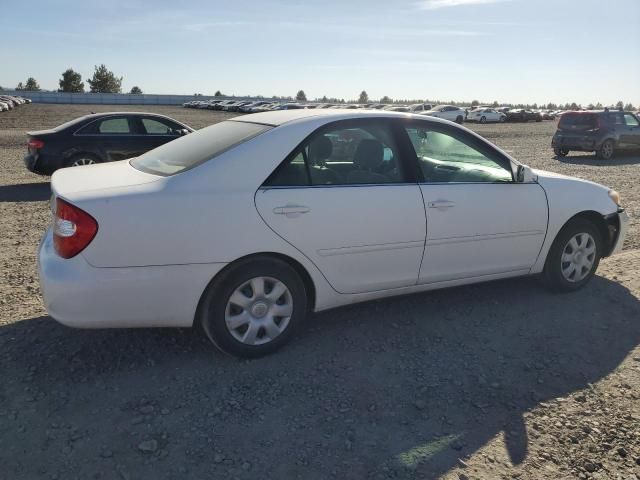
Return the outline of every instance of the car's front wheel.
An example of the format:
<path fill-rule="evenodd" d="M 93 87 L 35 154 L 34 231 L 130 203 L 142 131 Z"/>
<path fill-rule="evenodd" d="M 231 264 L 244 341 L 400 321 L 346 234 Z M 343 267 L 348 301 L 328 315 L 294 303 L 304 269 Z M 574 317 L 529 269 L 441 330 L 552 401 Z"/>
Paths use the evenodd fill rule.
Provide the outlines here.
<path fill-rule="evenodd" d="M 303 281 L 295 270 L 284 261 L 268 257 L 259 257 L 245 261 L 241 261 L 214 281 L 205 292 L 199 310 L 199 319 L 207 336 L 219 349 L 231 355 L 250 358 L 262 356 L 277 350 L 290 340 L 296 328 L 305 318 L 307 311 L 307 297 Z"/>
<path fill-rule="evenodd" d="M 486 123 L 486 117 L 484 116 L 483 115 L 480 119 L 480 123 Z"/>
<path fill-rule="evenodd" d="M 615 148 L 612 140 L 605 140 L 602 144 L 596 153 L 599 159 L 608 160 L 614 156 Z"/>
<path fill-rule="evenodd" d="M 543 273 L 544 282 L 549 288 L 555 291 L 565 292 L 578 290 L 588 283 L 594 275 L 602 255 L 602 237 L 596 226 L 590 221 L 584 218 L 576 218 L 563 227 L 556 238 L 548 254 Z"/>
<path fill-rule="evenodd" d="M 463 124 L 464 120 L 465 119 L 461 116 L 458 116 L 455 121 L 455 122 L 459 124 Z"/>
<path fill-rule="evenodd" d="M 569 151 L 568 149 L 564 149 L 556 147 L 554 149 L 554 153 L 556 156 L 557 157 L 564 157 L 568 155 Z"/>

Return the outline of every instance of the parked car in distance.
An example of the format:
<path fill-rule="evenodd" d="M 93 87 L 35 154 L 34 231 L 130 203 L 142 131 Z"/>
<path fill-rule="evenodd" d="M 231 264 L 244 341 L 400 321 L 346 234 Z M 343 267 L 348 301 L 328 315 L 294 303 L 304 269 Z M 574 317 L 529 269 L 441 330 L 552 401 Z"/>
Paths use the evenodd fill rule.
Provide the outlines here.
<path fill-rule="evenodd" d="M 35 173 L 48 175 L 61 168 L 122 160 L 140 155 L 150 150 L 194 131 L 191 127 L 163 115 L 138 112 L 111 112 L 87 115 L 70 121 L 52 129 L 28 132 L 28 154 L 23 158 L 27 169 Z"/>
<path fill-rule="evenodd" d="M 468 112 L 466 119 L 468 121 L 483 123 L 492 122 L 505 122 L 506 118 L 506 114 L 497 111 L 491 108 L 477 108 Z"/>
<path fill-rule="evenodd" d="M 455 122 L 461 124 L 463 123 L 465 118 L 466 114 L 465 110 L 459 107 L 447 105 L 441 105 L 433 108 L 433 109 L 426 111 L 420 113 L 423 115 L 430 116 L 444 119 Z"/>
<path fill-rule="evenodd" d="M 0 95 L 0 101 L 8 105 L 9 110 L 11 110 L 17 106 L 18 104 L 16 100 L 9 96 L 6 96 Z"/>
<path fill-rule="evenodd" d="M 542 117 L 540 113 L 529 110 L 523 109 L 511 109 L 506 112 L 506 121 L 511 122 L 526 122 L 533 121 L 540 122 L 542 121 Z"/>
<path fill-rule="evenodd" d="M 420 103 L 422 104 L 416 104 L 410 105 L 410 111 L 416 113 L 432 110 L 431 109 L 435 106 L 431 104 Z"/>
<path fill-rule="evenodd" d="M 617 152 L 635 150 L 640 151 L 640 118 L 631 112 L 623 111 L 582 111 L 580 112 L 567 112 L 562 115 L 558 123 L 557 130 L 552 139 L 552 147 L 557 158 L 564 157 L 572 151 L 578 151 L 595 152 L 598 158 L 606 160 L 611 159 Z"/>
<path fill-rule="evenodd" d="M 403 105 L 390 105 L 386 107 L 383 109 L 387 111 L 404 112 L 411 112 L 411 108 L 409 106 Z"/>
<path fill-rule="evenodd" d="M 591 281 L 600 259 L 621 250 L 628 222 L 617 193 L 602 185 L 528 168 L 470 130 L 436 118 L 393 112 L 363 110 L 301 109 L 247 115 L 213 125 L 162 146 L 132 160 L 57 171 L 51 180 L 54 223 L 39 246 L 38 263 L 44 302 L 53 319 L 74 327 L 188 327 L 199 324 L 216 346 L 233 355 L 253 357 L 272 352 L 290 340 L 308 313 L 368 300 L 502 278 L 540 274 L 550 288 L 560 291 L 578 290 Z"/>
<path fill-rule="evenodd" d="M 266 101 L 253 101 L 255 102 L 250 102 L 243 105 L 238 110 L 244 113 L 249 113 L 251 112 L 253 108 L 268 104 L 270 102 Z"/>

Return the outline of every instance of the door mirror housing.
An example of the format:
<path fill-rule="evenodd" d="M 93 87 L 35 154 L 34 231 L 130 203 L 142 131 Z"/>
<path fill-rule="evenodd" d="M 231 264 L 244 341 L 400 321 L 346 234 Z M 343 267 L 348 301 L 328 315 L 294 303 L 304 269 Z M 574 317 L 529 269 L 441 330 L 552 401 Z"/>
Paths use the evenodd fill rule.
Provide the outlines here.
<path fill-rule="evenodd" d="M 530 167 L 522 164 L 518 164 L 516 171 L 516 183 L 529 183 L 535 181 L 536 177 Z"/>

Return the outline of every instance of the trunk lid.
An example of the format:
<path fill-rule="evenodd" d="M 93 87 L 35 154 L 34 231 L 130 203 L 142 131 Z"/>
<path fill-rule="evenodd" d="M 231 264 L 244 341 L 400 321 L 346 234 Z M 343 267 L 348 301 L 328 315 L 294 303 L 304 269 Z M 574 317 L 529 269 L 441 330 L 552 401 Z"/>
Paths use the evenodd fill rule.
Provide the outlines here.
<path fill-rule="evenodd" d="M 77 167 L 64 168 L 56 171 L 51 178 L 51 187 L 53 193 L 71 200 L 80 197 L 84 197 L 86 193 L 97 194 L 102 191 L 118 189 L 155 182 L 163 179 L 163 177 L 143 172 L 134 168 L 129 164 L 129 160 Z"/>

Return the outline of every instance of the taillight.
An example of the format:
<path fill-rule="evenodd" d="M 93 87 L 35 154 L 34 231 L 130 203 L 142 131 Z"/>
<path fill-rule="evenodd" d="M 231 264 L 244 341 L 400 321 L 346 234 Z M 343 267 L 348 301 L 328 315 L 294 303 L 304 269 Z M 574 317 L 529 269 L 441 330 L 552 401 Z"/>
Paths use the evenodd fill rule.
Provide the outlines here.
<path fill-rule="evenodd" d="M 88 246 L 95 236 L 98 230 L 98 224 L 94 218 L 79 208 L 59 198 L 56 197 L 53 227 L 53 238 L 55 251 L 62 257 L 66 259 L 72 258 L 78 254 Z"/>
<path fill-rule="evenodd" d="M 27 146 L 36 150 L 41 149 L 44 147 L 44 142 L 41 140 L 33 138 L 30 138 L 27 143 Z"/>

